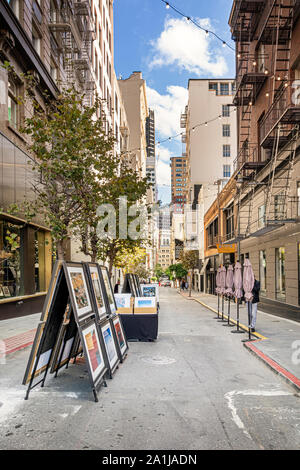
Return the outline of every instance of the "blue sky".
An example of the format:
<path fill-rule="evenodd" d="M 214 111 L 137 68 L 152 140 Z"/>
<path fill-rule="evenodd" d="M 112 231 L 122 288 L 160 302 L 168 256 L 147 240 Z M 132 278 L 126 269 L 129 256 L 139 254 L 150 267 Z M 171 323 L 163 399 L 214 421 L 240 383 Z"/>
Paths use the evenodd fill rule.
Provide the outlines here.
<path fill-rule="evenodd" d="M 235 71 L 234 52 L 227 48 L 222 47 L 222 43 L 201 31 L 171 9 L 167 9 L 162 0 L 115 0 L 114 7 L 115 68 L 117 77 L 128 78 L 133 71 L 142 71 L 147 87 L 148 105 L 156 111 L 156 140 L 162 140 L 180 132 L 180 115 L 187 101 L 187 86 L 189 78 L 234 77 Z M 212 1 L 202 0 L 170 0 L 169 3 L 198 22 L 205 28 L 212 30 L 233 47 L 228 21 L 233 0 L 216 0 Z M 159 198 L 166 202 L 170 202 L 170 173 L 169 160 L 171 156 L 180 155 L 182 147 L 180 139 L 174 139 L 157 147 L 158 159 Z"/>

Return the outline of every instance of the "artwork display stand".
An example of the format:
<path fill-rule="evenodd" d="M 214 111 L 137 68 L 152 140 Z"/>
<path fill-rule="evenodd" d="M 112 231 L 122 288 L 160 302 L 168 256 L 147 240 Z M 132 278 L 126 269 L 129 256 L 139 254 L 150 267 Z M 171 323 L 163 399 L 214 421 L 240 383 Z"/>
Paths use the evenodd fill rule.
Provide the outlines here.
<path fill-rule="evenodd" d="M 112 287 L 107 268 L 104 266 L 99 266 L 99 270 L 101 274 L 102 283 L 105 288 L 104 290 L 105 294 L 105 301 L 112 333 L 118 356 L 118 363 L 123 363 L 128 353 L 128 344 L 126 336 L 121 319 L 117 312 L 117 307 Z"/>
<path fill-rule="evenodd" d="M 71 263 L 58 260 L 55 264 L 49 288 L 23 380 L 23 385 L 27 385 L 25 400 L 29 398 L 30 391 L 38 385 L 44 386 L 48 371 L 55 374 L 55 379 L 62 367 L 68 367 L 72 358 L 76 364 L 77 355 L 84 354 L 94 399 L 98 402 L 98 393 L 102 385 L 106 387 L 106 376 L 112 377 L 120 362 L 120 358 L 124 358 L 127 353 L 128 345 L 120 318 L 108 308 L 109 302 L 114 300 L 109 279 L 104 281 L 100 267 L 96 264 L 89 266 L 83 263 Z M 41 377 L 36 383 L 34 380 Z"/>

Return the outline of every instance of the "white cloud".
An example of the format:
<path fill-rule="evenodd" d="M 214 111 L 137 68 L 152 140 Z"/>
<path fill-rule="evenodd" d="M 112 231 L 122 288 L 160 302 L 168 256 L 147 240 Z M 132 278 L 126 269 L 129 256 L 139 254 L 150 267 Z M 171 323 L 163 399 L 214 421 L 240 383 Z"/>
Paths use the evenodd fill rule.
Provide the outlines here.
<path fill-rule="evenodd" d="M 222 77 L 227 73 L 228 68 L 222 52 L 218 51 L 213 47 L 213 38 L 184 18 L 180 19 L 168 18 L 165 22 L 164 29 L 160 36 L 155 40 L 151 42 L 154 51 L 154 55 L 149 65 L 150 68 L 166 66 L 167 65 L 174 65 L 198 76 L 203 76 L 203 74 Z M 203 28 L 211 30 L 212 28 L 209 19 L 203 19 L 195 18 L 195 21 L 199 23 Z"/>
<path fill-rule="evenodd" d="M 158 160 L 157 165 L 157 170 L 156 168 L 157 174 L 157 185 L 159 186 L 163 186 L 168 185 L 166 186 L 171 186 L 171 170 L 169 161 L 168 163 L 167 163 L 161 160 Z"/>
<path fill-rule="evenodd" d="M 169 86 L 167 89 L 167 94 L 162 95 L 155 90 L 147 86 L 147 98 L 149 106 L 155 113 L 155 126 L 161 138 L 166 138 L 180 133 L 180 116 L 188 102 L 188 91 L 184 87 L 178 86 Z"/>
<path fill-rule="evenodd" d="M 162 161 L 166 163 L 170 163 L 170 158 L 172 157 L 172 153 L 171 152 L 168 148 L 161 146 L 157 146 L 156 149 L 158 160 Z"/>

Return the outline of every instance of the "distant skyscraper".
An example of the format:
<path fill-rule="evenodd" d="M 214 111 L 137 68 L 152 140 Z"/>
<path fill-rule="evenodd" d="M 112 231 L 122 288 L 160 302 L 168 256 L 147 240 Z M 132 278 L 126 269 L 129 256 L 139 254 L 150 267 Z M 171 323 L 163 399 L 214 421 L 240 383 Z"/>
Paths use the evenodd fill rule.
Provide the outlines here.
<path fill-rule="evenodd" d="M 153 185 L 153 201 L 156 202 L 157 200 L 157 196 L 156 173 L 156 169 L 155 146 L 155 116 L 153 110 L 149 109 L 149 115 L 146 120 L 146 130 L 147 152 L 147 156 L 146 173 L 150 181 Z"/>

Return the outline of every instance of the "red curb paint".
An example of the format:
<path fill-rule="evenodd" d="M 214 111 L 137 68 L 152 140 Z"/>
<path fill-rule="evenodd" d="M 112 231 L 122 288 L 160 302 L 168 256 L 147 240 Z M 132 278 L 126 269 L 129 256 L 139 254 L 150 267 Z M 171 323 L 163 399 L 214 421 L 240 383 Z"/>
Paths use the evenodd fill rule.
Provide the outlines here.
<path fill-rule="evenodd" d="M 291 373 L 282 367 L 280 365 L 270 358 L 263 353 L 251 343 L 245 343 L 245 346 L 257 355 L 273 369 L 278 373 L 287 379 L 298 388 L 300 389 L 300 379 L 295 376 Z"/>
<path fill-rule="evenodd" d="M 10 337 L 3 340 L 3 341 L 5 345 L 5 351 L 6 355 L 10 354 L 17 351 L 25 348 L 33 344 L 34 338 L 37 329 L 33 329 L 21 334 Z"/>

